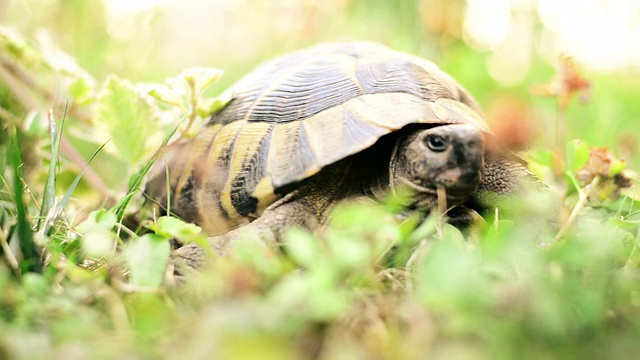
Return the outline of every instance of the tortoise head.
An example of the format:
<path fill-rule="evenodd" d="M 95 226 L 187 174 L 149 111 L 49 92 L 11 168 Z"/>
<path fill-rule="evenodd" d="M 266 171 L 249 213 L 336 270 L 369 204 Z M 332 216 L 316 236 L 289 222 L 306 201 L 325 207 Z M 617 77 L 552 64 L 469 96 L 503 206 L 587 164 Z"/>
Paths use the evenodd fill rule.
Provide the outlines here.
<path fill-rule="evenodd" d="M 476 127 L 466 124 L 450 124 L 411 131 L 399 139 L 394 150 L 391 161 L 391 187 L 405 186 L 415 191 L 414 205 L 420 207 L 434 208 L 438 203 L 438 188 L 444 189 L 447 196 L 447 206 L 453 206 L 462 203 L 477 190 L 482 180 L 482 173 L 484 164 L 485 144 L 484 134 Z"/>

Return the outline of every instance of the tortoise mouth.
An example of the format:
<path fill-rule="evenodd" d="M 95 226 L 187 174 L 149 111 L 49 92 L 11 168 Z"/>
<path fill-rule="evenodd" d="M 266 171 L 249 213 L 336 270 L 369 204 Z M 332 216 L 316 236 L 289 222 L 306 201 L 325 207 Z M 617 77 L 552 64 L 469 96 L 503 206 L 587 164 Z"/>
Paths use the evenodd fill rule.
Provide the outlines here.
<path fill-rule="evenodd" d="M 427 195 L 428 200 L 437 202 L 438 194 L 437 187 L 435 188 L 426 187 L 418 184 L 404 177 L 398 178 L 404 186 L 405 185 L 417 192 L 418 194 Z M 455 187 L 451 188 L 444 186 L 446 194 L 447 201 L 453 203 L 460 203 L 469 197 L 469 193 L 468 189 L 456 188 Z M 419 196 L 415 201 L 414 205 L 420 205 L 428 201 L 423 197 Z"/>
<path fill-rule="evenodd" d="M 459 168 L 445 171 L 435 178 L 435 182 L 439 185 L 445 187 L 448 193 L 450 193 L 454 196 L 461 196 L 475 192 L 479 186 L 482 180 L 482 172 L 474 170 L 468 171 L 460 171 Z"/>

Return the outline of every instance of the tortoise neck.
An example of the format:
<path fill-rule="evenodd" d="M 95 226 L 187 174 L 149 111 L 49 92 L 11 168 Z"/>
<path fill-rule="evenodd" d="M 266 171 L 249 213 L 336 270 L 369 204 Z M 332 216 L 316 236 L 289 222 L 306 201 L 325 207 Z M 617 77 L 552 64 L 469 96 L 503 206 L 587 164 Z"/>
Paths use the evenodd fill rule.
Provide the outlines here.
<path fill-rule="evenodd" d="M 357 184 L 357 186 L 353 191 L 353 195 L 360 196 L 364 195 L 377 201 L 384 201 L 388 196 L 390 190 L 393 191 L 391 177 L 393 169 L 393 157 L 392 153 L 396 147 L 397 142 L 397 136 L 383 137 L 375 145 L 359 154 L 352 157 L 351 162 L 352 171 L 351 172 L 352 179 L 348 180 L 349 183 Z"/>

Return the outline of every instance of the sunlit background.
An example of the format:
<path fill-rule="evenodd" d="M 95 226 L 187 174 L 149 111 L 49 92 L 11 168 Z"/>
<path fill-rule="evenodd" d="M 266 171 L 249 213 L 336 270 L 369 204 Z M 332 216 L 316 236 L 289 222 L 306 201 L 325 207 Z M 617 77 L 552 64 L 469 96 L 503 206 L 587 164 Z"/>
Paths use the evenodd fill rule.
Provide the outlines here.
<path fill-rule="evenodd" d="M 2 0 L 2 23 L 53 38 L 88 65 L 107 65 L 109 70 L 129 71 L 142 79 L 163 75 L 144 65 L 161 65 L 160 70 L 174 72 L 183 67 L 206 64 L 227 67 L 258 61 L 265 56 L 324 40 L 361 39 L 377 40 L 398 48 L 425 53 L 444 48 L 459 39 L 480 52 L 487 53 L 486 69 L 494 79 L 505 85 L 513 85 L 523 80 L 530 69 L 532 56 L 539 56 L 552 63 L 560 52 L 571 54 L 587 68 L 601 72 L 640 70 L 640 2 L 632 0 L 402 0 L 398 1 L 372 0 L 273 0 L 268 2 L 253 0 L 112 0 L 94 1 L 72 0 Z M 89 39 L 78 42 L 83 36 Z"/>
<path fill-rule="evenodd" d="M 640 107 L 636 99 L 640 86 L 636 78 L 640 72 L 640 0 L 381 0 L 106 0 L 0 0 L 0 22 L 45 44 L 55 44 L 78 59 L 79 64 L 100 80 L 112 73 L 138 82 L 163 80 L 189 67 L 204 66 L 222 69 L 226 72 L 211 93 L 217 94 L 266 58 L 323 41 L 364 39 L 381 42 L 399 50 L 410 52 L 431 59 L 455 77 L 478 98 L 492 124 L 506 116 L 529 125 L 542 144 L 553 137 L 554 105 L 550 99 L 535 99 L 529 91 L 530 87 L 551 79 L 559 54 L 566 54 L 574 58 L 592 82 L 591 98 L 599 101 L 595 104 L 573 105 L 569 110 L 570 117 L 581 121 L 569 124 L 568 136 L 580 137 L 596 145 L 614 146 L 624 156 L 631 157 L 638 147 L 628 134 L 639 133 Z M 591 118 L 597 120 L 590 129 Z"/>

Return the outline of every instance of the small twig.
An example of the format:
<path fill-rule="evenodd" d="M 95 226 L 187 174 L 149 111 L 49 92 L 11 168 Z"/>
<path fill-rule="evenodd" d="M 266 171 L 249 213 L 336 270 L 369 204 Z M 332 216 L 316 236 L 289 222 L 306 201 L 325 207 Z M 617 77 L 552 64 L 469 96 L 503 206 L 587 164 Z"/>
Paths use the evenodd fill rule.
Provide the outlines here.
<path fill-rule="evenodd" d="M 23 179 L 22 177 L 21 182 L 23 186 L 23 190 L 25 191 L 25 195 L 29 196 L 31 200 L 34 204 L 39 212 L 40 210 L 40 205 L 32 191 L 31 191 L 29 186 L 24 178 Z"/>
<path fill-rule="evenodd" d="M 563 144 L 565 140 L 566 127 L 565 124 L 565 109 L 558 103 L 558 107 L 556 119 L 556 136 L 555 143 L 560 159 L 564 159 L 564 151 Z"/>
<path fill-rule="evenodd" d="M 17 270 L 19 267 L 19 263 L 13 252 L 9 246 L 4 229 L 0 226 L 0 245 L 2 248 L 6 258 L 8 262 L 12 269 Z"/>
<path fill-rule="evenodd" d="M 3 54 L 0 54 L 0 62 L 12 75 L 34 91 L 38 93 L 45 98 L 51 98 L 54 96 L 48 91 L 39 85 L 35 78 L 18 63 L 12 61 Z"/>
<path fill-rule="evenodd" d="M 392 282 L 392 286 L 397 286 L 398 288 L 403 290 L 406 289 L 406 284 L 405 284 L 392 273 L 394 273 L 402 271 L 403 270 L 390 268 L 379 272 L 376 276 L 377 276 L 377 278 L 382 280 L 384 277 Z M 405 273 L 401 275 L 406 279 L 409 275 L 406 274 L 406 270 Z"/>
<path fill-rule="evenodd" d="M 15 97 L 27 110 L 36 109 L 40 107 L 40 105 L 33 96 L 26 91 L 24 86 L 16 79 L 12 73 L 7 70 L 4 66 L 0 66 L 0 79 L 3 80 L 10 89 Z"/>
<path fill-rule="evenodd" d="M 2 181 L 2 185 L 4 186 L 6 190 L 1 192 L 0 193 L 6 194 L 7 195 L 12 198 L 13 198 L 13 192 L 11 191 L 11 187 L 10 185 L 2 174 L 0 174 L 0 180 Z M 10 202 L 13 203 L 15 202 Z"/>
<path fill-rule="evenodd" d="M 563 145 L 565 141 L 565 108 L 561 106 L 562 105 L 557 101 L 557 108 L 555 132 L 555 146 L 553 164 L 553 173 L 555 181 L 558 185 L 562 184 L 564 164 L 565 160 L 565 149 Z"/>
<path fill-rule="evenodd" d="M 124 226 L 121 222 L 116 224 L 118 228 L 118 234 L 117 234 L 119 237 L 119 232 L 122 231 L 133 238 L 137 237 L 138 235 L 133 231 L 127 227 L 125 226 Z"/>
<path fill-rule="evenodd" d="M 440 215 L 445 213 L 447 209 L 447 200 L 446 191 L 445 187 L 441 185 L 437 185 L 437 195 L 438 205 L 437 210 Z"/>
<path fill-rule="evenodd" d="M 600 176 L 596 176 L 589 185 L 585 186 L 579 193 L 579 199 L 572 211 L 566 223 L 557 234 L 553 241 L 557 242 L 560 241 L 566 234 L 575 221 L 579 213 L 585 205 L 588 200 L 588 197 L 591 190 L 597 186 L 600 180 Z"/>

